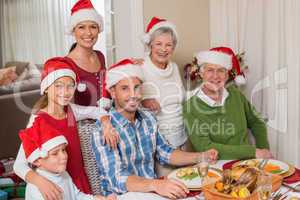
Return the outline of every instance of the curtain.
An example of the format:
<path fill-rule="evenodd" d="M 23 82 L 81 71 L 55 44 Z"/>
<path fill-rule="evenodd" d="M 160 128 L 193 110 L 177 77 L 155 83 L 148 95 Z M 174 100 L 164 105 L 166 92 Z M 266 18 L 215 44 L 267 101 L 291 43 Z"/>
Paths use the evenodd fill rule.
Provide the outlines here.
<path fill-rule="evenodd" d="M 267 120 L 268 134 L 273 154 L 279 159 L 292 163 L 300 168 L 300 110 L 299 106 L 300 102 L 300 14 L 300 0 L 210 0 L 210 43 L 212 47 L 215 46 L 225 45 L 233 48 L 235 52 L 246 51 L 246 62 L 249 66 L 248 81 L 244 90 L 246 95 Z"/>
<path fill-rule="evenodd" d="M 2 62 L 3 64 L 8 61 L 30 61 L 34 63 L 44 63 L 47 58 L 55 56 L 60 56 L 65 55 L 72 42 L 72 37 L 65 35 L 65 28 L 70 14 L 71 6 L 74 4 L 75 0 L 67 1 L 63 0 L 1 0 L 0 3 L 1 4 L 0 8 L 3 15 L 0 20 L 1 31 L 0 35 L 1 35 Z"/>

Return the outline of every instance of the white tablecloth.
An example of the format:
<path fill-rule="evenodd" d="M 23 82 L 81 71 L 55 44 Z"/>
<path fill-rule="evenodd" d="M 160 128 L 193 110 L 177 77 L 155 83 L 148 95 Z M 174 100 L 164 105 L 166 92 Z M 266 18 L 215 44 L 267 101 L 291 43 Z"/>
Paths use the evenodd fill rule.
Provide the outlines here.
<path fill-rule="evenodd" d="M 151 193 L 130 192 L 126 193 L 126 194 L 118 196 L 118 200 L 168 200 L 156 194 L 152 193 Z M 224 164 L 230 161 L 228 160 L 220 160 L 215 164 L 211 166 L 219 169 L 222 169 L 223 164 Z M 203 196 L 199 195 L 197 196 L 184 199 L 187 200 L 195 200 L 204 199 Z M 287 200 L 289 199 L 289 197 L 295 196 L 299 198 L 300 198 L 300 193 L 298 193 L 290 192 L 289 194 L 288 192 L 288 196 Z M 283 187 L 281 187 L 280 189 L 282 193 L 283 192 L 287 191 L 287 188 Z M 294 186 L 300 183 L 300 182 L 296 182 L 298 183 L 291 184 L 291 186 Z"/>

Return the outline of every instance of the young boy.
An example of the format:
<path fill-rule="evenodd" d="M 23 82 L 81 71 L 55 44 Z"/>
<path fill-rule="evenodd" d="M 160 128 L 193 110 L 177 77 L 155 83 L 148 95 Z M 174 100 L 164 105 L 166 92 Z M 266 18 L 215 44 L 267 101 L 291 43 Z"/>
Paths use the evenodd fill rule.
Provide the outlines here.
<path fill-rule="evenodd" d="M 67 156 L 66 148 L 68 143 L 65 137 L 54 128 L 50 125 L 49 125 L 45 119 L 37 117 L 32 127 L 20 131 L 20 137 L 22 141 L 26 157 L 29 163 L 36 167 L 36 172 L 54 183 L 60 187 L 63 192 L 62 195 L 63 195 L 61 199 L 66 200 L 113 200 L 117 198 L 115 196 L 111 196 L 107 198 L 99 195 L 94 196 L 85 194 L 79 191 L 73 182 L 71 178 L 66 170 L 67 162 L 68 154 Z M 29 200 L 44 200 L 43 196 L 35 185 L 28 183 L 26 190 L 25 198 Z"/>

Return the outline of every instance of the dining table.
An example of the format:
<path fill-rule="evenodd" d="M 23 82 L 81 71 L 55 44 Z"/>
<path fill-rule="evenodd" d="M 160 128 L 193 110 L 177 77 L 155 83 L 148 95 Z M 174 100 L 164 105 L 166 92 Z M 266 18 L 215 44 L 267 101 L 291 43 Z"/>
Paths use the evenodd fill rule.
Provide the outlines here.
<path fill-rule="evenodd" d="M 151 193 L 133 192 L 127 192 L 127 193 L 117 196 L 118 200 L 167 200 L 167 198 L 165 198 L 155 193 Z M 289 200 L 292 197 L 296 197 L 300 198 L 300 193 L 298 192 L 296 192 L 288 191 L 288 188 L 284 186 L 280 186 L 282 187 L 279 189 L 281 193 L 283 193 L 287 192 L 285 200 Z M 211 164 L 210 167 L 222 170 L 224 164 L 233 161 L 231 160 L 218 160 L 215 164 Z M 203 193 L 201 193 L 194 196 L 185 198 L 185 200 L 205 200 Z M 300 181 L 288 185 L 293 187 L 299 184 L 300 184 Z"/>

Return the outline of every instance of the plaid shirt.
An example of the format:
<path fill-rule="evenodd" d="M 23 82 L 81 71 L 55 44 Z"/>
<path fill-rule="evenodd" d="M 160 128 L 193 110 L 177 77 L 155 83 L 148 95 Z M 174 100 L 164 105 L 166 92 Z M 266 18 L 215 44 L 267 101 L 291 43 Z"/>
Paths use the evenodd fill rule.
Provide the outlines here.
<path fill-rule="evenodd" d="M 101 186 L 104 196 L 113 193 L 121 194 L 127 192 L 126 183 L 128 176 L 135 175 L 150 179 L 156 178 L 156 174 L 154 170 L 154 155 L 161 165 L 169 163 L 170 156 L 174 149 L 169 145 L 163 137 L 159 134 L 156 119 L 150 112 L 144 111 L 138 111 L 136 114 L 136 118 L 135 123 L 131 123 L 113 108 L 110 111 L 111 117 L 111 122 L 113 126 L 119 134 L 120 140 L 116 150 L 112 150 L 108 145 L 103 145 L 104 139 L 101 130 L 101 125 L 98 120 L 97 124 L 99 128 L 99 131 L 93 133 L 92 138 L 92 148 L 95 155 L 98 168 L 101 179 Z"/>

